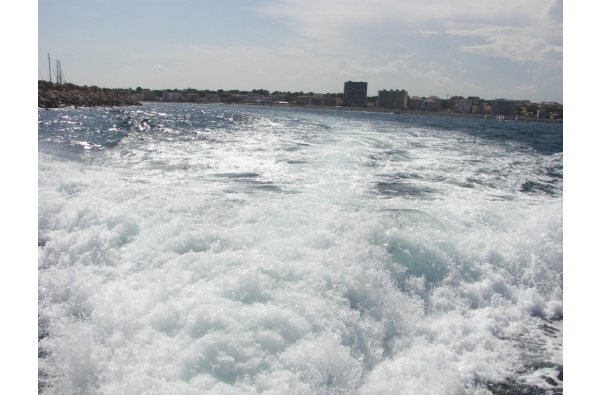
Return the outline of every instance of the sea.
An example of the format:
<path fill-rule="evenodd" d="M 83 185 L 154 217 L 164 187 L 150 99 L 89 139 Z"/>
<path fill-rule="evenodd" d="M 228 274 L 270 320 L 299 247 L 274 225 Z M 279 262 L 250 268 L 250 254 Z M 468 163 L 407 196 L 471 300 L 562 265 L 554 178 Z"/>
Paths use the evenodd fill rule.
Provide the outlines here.
<path fill-rule="evenodd" d="M 563 124 L 489 118 L 302 108 L 209 104 L 148 103 L 135 107 L 38 109 L 38 387 L 42 394 L 563 394 Z"/>

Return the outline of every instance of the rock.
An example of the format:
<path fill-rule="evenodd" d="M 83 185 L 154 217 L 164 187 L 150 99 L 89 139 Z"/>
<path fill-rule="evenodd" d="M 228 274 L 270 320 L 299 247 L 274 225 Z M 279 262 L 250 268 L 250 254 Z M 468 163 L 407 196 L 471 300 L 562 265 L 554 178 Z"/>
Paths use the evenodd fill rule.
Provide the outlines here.
<path fill-rule="evenodd" d="M 138 101 L 133 98 L 129 90 L 125 90 L 102 88 L 95 86 L 89 87 L 85 86 L 83 87 L 68 83 L 66 84 L 55 84 L 51 82 L 38 80 L 38 108 L 59 108 L 68 106 L 83 107 L 125 106 L 130 106 L 141 105 Z"/>

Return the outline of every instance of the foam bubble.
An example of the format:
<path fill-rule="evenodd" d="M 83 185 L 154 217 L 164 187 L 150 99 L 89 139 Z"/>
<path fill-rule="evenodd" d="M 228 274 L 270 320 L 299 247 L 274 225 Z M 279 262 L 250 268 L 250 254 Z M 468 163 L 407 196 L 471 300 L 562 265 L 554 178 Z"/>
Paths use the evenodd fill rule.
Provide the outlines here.
<path fill-rule="evenodd" d="M 75 157 L 44 140 L 39 158 L 39 254 L 40 364 L 46 393 L 419 393 L 490 393 L 490 385 L 512 382 L 546 389 L 550 375 L 560 386 L 558 372 L 562 363 L 562 332 L 543 328 L 550 320 L 562 318 L 562 201 L 559 181 L 551 194 L 539 189 L 523 191 L 519 187 L 529 179 L 546 186 L 561 168 L 562 157 L 547 157 L 516 142 L 509 144 L 455 130 L 404 124 L 386 114 L 348 115 L 275 110 L 161 105 L 133 110 L 128 115 L 148 122 L 124 122 L 129 134 L 116 145 Z M 120 118 L 124 113 L 99 114 Z"/>

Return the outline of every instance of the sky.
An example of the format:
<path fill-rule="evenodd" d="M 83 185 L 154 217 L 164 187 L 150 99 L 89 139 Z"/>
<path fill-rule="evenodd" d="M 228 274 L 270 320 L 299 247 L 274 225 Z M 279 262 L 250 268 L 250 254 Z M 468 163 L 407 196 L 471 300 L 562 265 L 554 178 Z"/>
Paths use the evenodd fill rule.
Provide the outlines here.
<path fill-rule="evenodd" d="M 242 90 L 262 89 L 294 92 L 341 93 L 345 81 L 364 81 L 368 83 L 368 96 L 375 96 L 383 89 L 405 89 L 410 96 L 477 96 L 489 100 L 499 98 L 522 100 L 563 102 L 563 2 L 559 0 L 511 0 L 497 1 L 465 0 L 429 0 L 425 2 L 401 0 L 96 0 L 38 0 L 38 79 L 49 79 L 48 55 L 52 74 L 56 72 L 56 60 L 60 61 L 64 80 L 79 85 L 94 85 L 111 88 Z"/>

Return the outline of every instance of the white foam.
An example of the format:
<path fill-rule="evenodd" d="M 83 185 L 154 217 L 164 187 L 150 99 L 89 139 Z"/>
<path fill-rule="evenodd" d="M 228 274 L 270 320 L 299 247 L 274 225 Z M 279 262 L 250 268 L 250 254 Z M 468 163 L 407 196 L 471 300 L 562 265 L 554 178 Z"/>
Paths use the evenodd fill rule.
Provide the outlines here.
<path fill-rule="evenodd" d="M 46 393 L 348 393 L 487 394 L 486 384 L 517 377 L 523 367 L 523 345 L 518 334 L 535 332 L 543 319 L 562 316 L 562 198 L 519 193 L 522 172 L 544 160 L 530 152 L 505 152 L 506 148 L 461 141 L 458 134 L 382 129 L 391 125 L 359 119 L 328 118 L 308 113 L 284 112 L 267 115 L 251 111 L 240 129 L 201 130 L 211 139 L 136 142 L 134 135 L 124 147 L 98 152 L 92 161 L 80 162 L 39 154 L 39 238 L 46 242 L 39 250 L 39 279 L 40 321 L 50 334 L 39 342 L 48 355 L 39 364 L 48 375 Z M 400 174 L 419 174 L 414 187 L 437 191 L 423 199 L 400 195 L 383 199 L 373 187 L 379 180 Z M 561 345 L 544 350 L 539 357 L 562 364 Z M 478 170 L 484 171 L 476 188 L 461 187 L 456 184 L 476 175 Z M 389 148 L 407 149 L 407 154 L 384 154 Z M 495 160 L 466 163 L 470 156 Z M 515 157 L 524 164 L 507 168 Z M 495 199 L 501 193 L 511 199 Z"/>

